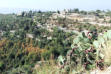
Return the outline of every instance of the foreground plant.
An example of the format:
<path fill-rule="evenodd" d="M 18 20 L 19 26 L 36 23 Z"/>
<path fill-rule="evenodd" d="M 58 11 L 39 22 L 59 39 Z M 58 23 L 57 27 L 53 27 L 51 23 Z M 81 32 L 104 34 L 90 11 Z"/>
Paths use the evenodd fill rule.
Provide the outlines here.
<path fill-rule="evenodd" d="M 106 43 L 107 43 L 110 38 L 111 40 L 111 30 L 109 30 L 106 32 L 101 36 L 99 34 L 99 37 L 96 31 L 88 32 L 83 32 L 78 35 L 73 41 L 73 43 L 71 47 L 73 47 L 71 48 L 73 49 L 68 51 L 66 56 L 64 56 L 64 59 L 61 55 L 58 59 L 61 65 L 61 69 L 65 71 L 70 72 L 72 69 L 73 74 L 74 72 L 77 73 L 82 73 L 86 70 L 90 70 L 98 67 L 99 69 L 103 70 L 104 68 L 104 61 L 105 57 L 104 56 L 108 54 L 106 53 L 102 53 L 105 51 L 105 47 L 107 46 L 108 47 Z M 80 66 L 81 64 L 81 69 L 82 70 L 78 71 L 74 68 L 77 68 L 79 64 Z M 102 50 L 103 48 L 104 50 Z"/>

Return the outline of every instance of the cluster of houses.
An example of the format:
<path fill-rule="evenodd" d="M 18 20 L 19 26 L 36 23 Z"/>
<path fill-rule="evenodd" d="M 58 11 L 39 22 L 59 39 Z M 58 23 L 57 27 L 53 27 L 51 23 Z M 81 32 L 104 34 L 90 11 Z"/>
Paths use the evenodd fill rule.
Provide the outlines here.
<path fill-rule="evenodd" d="M 99 17 L 94 15 L 88 14 L 85 15 L 77 13 L 71 13 L 69 14 L 64 11 L 60 12 L 62 13 L 52 13 L 54 14 L 50 17 L 53 19 L 57 19 L 59 17 L 63 18 L 67 18 L 76 22 L 79 22 L 84 23 L 84 22 L 92 24 L 97 24 L 101 26 L 101 25 L 104 26 L 111 26 L 111 23 L 108 21 L 111 21 L 111 17 L 109 16 L 102 15 L 105 17 L 101 18 Z M 66 14 L 65 15 L 65 13 L 66 13 Z"/>

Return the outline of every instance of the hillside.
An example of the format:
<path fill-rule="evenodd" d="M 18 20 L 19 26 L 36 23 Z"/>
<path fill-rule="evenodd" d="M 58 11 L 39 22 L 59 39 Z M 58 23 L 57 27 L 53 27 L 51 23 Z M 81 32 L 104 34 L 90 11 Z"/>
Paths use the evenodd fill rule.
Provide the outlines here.
<path fill-rule="evenodd" d="M 87 74 L 98 69 L 101 71 L 107 69 L 111 64 L 111 54 L 110 56 L 111 48 L 111 11 L 103 11 L 99 10 L 95 11 L 81 11 L 77 9 L 73 9 L 75 10 L 54 11 L 30 11 L 25 11 L 15 14 L 16 13 L 10 14 L 0 14 L 0 74 L 50 74 L 48 73 L 55 74 Z"/>

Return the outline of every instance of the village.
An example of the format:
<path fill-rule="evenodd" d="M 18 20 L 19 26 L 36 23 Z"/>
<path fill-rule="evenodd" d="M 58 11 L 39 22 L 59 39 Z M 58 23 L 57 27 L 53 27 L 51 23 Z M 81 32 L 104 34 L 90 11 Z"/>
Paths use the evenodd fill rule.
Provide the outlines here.
<path fill-rule="evenodd" d="M 57 12 L 59 11 L 52 13 L 52 14 L 49 18 L 46 23 L 42 24 L 36 21 L 37 17 L 35 16 L 32 17 L 34 22 L 36 23 L 36 28 L 42 28 L 48 30 L 49 32 L 53 32 L 53 30 L 56 26 L 58 29 L 65 31 L 63 32 L 67 32 L 71 33 L 71 32 L 79 34 L 77 33 L 79 32 L 78 29 L 75 28 L 75 24 L 78 25 L 78 23 L 81 24 L 86 24 L 95 25 L 107 27 L 111 27 L 111 17 L 106 15 L 105 12 L 98 13 L 98 15 L 95 15 L 90 12 L 86 12 L 86 14 L 84 14 L 81 12 L 73 12 L 71 13 L 67 10 L 62 10 L 64 11 L 61 11 Z M 34 35 L 30 33 L 26 33 L 26 37 L 30 38 L 34 38 Z M 63 26 L 61 25 L 65 25 L 61 23 L 58 23 L 59 21 L 61 22 L 61 20 L 64 22 L 68 20 L 69 22 L 67 25 L 66 23 L 64 28 Z M 4 35 L 2 34 L 6 32 L 1 30 L 0 30 L 0 37 Z M 10 30 L 10 33 L 13 35 L 16 31 L 17 30 Z M 22 11 L 21 13 L 18 13 L 17 16 L 18 16 L 22 15 Z M 46 38 L 48 39 L 53 39 L 50 37 L 50 36 Z M 70 23 L 71 20 L 71 22 L 75 22 L 74 23 Z M 17 37 L 20 37 L 18 34 Z M 46 15 L 41 15 L 44 16 Z M 38 40 L 40 39 L 35 39 Z M 43 37 L 45 37 L 44 35 Z"/>

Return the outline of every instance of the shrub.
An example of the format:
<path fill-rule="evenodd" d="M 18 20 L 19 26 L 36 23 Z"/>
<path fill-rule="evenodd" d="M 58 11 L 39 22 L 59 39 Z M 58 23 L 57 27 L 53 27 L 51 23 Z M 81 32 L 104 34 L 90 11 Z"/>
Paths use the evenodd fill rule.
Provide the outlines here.
<path fill-rule="evenodd" d="M 71 48 L 73 49 L 68 51 L 66 56 L 62 57 L 59 57 L 58 59 L 61 66 L 61 69 L 68 72 L 71 71 L 72 68 L 72 71 L 76 73 L 80 73 L 84 71 L 84 69 L 87 70 L 93 69 L 93 68 L 97 67 L 101 69 L 102 71 L 104 68 L 104 59 L 105 59 L 104 55 L 106 55 L 106 60 L 107 58 L 110 59 L 110 58 L 103 50 L 99 49 L 104 47 L 101 46 L 104 46 L 105 42 L 108 42 L 104 40 L 111 39 L 111 30 L 110 30 L 104 34 L 104 36 L 100 37 L 102 36 L 95 35 L 98 33 L 92 32 L 86 32 L 86 33 L 84 32 L 80 33 L 73 41 L 73 43 L 71 47 L 73 47 Z M 81 64 L 81 69 L 79 72 L 74 68 L 78 68 L 79 66 L 79 69 Z M 108 47 L 109 47 L 109 49 L 106 49 L 110 51 L 110 44 Z M 103 54 L 102 55 L 102 50 L 105 53 Z M 109 60 L 108 61 L 109 63 Z"/>
<path fill-rule="evenodd" d="M 1 60 L 0 63 L 0 73 L 4 68 L 4 64 Z"/>

